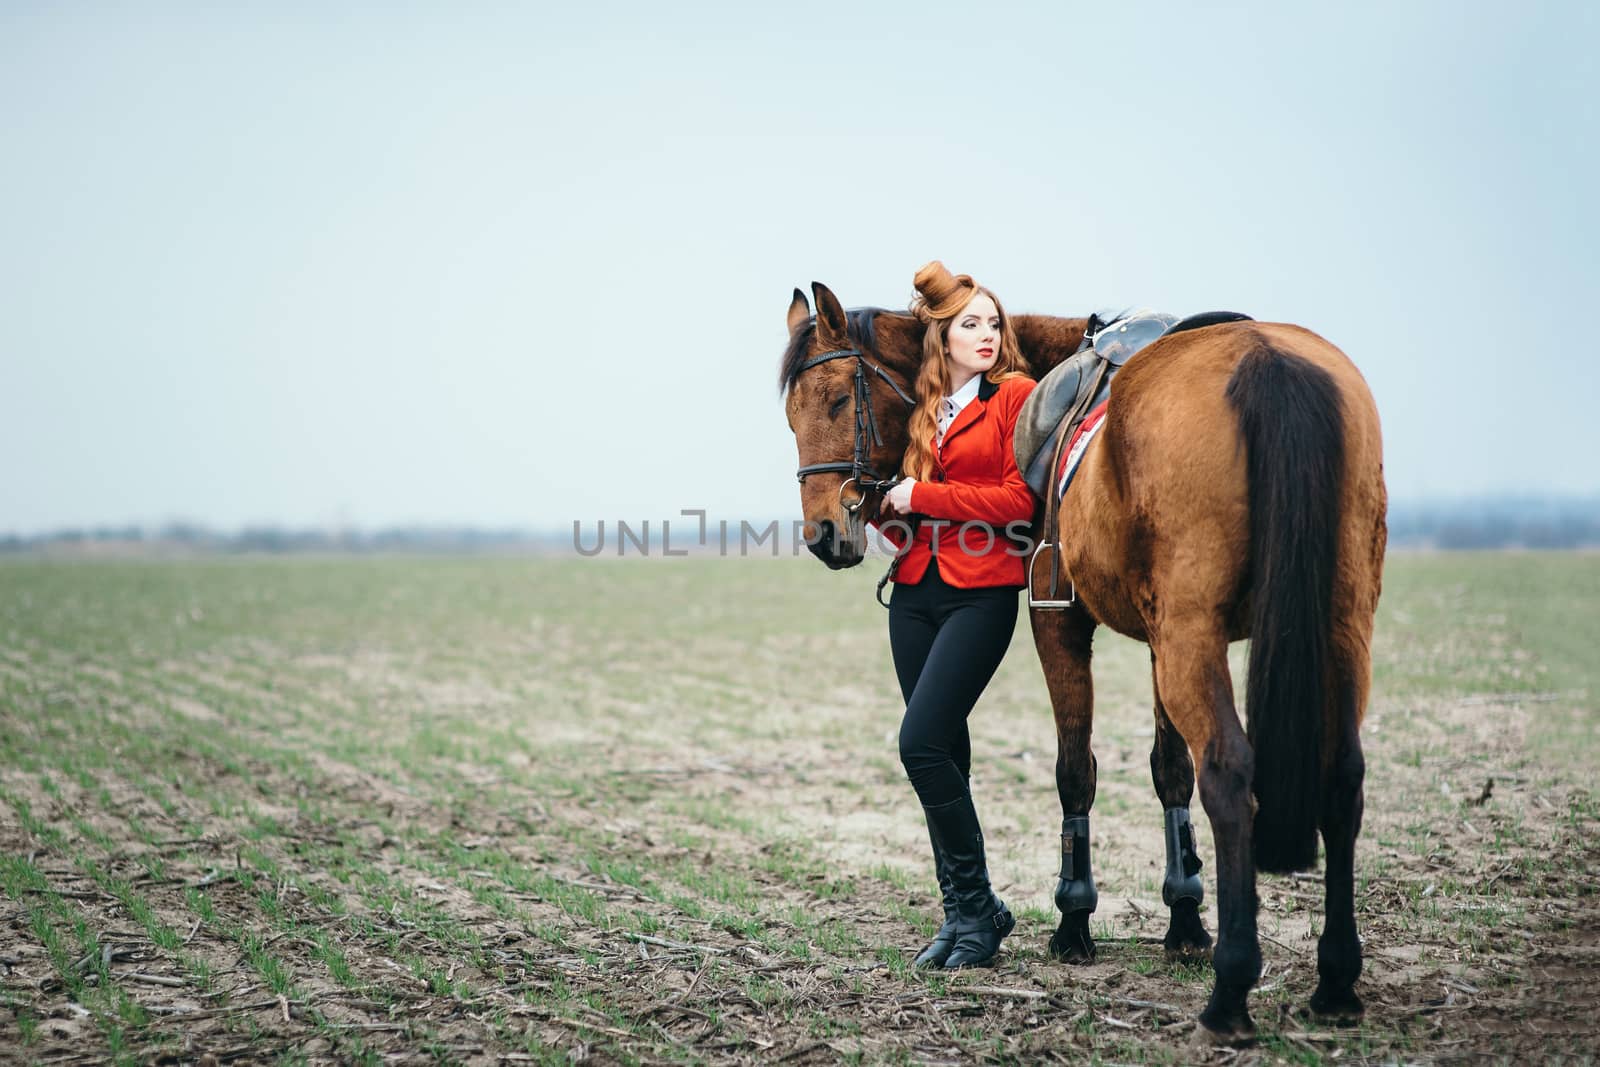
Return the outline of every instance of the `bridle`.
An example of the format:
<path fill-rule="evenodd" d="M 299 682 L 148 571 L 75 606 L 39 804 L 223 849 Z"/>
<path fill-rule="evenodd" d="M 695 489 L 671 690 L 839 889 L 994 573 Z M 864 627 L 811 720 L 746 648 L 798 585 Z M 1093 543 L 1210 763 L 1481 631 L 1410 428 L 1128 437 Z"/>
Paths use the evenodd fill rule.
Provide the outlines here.
<path fill-rule="evenodd" d="M 808 358 L 794 372 L 791 381 L 810 368 L 836 359 L 852 358 L 856 360 L 854 375 L 855 420 L 853 456 L 851 460 L 820 463 L 799 467 L 796 478 L 802 484 L 808 474 L 848 472 L 849 476 L 839 487 L 839 503 L 844 510 L 852 515 L 859 510 L 867 495 L 873 492 L 885 492 L 902 480 L 897 476 L 887 479 L 881 479 L 869 464 L 870 448 L 883 446 L 871 400 L 869 370 L 881 378 L 908 407 L 914 410 L 916 402 L 877 364 L 869 360 L 858 348 L 830 350 Z M 844 500 L 844 488 L 855 483 L 858 497 L 852 504 Z"/>

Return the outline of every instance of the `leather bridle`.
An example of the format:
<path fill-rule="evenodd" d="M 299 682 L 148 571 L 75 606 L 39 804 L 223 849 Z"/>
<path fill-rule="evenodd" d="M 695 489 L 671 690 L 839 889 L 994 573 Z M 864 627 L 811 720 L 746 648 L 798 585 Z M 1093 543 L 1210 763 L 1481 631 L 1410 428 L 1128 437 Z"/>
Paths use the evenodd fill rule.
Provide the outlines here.
<path fill-rule="evenodd" d="M 850 461 L 833 461 L 802 466 L 797 471 L 797 479 L 802 484 L 808 474 L 848 472 L 849 476 L 839 487 L 839 501 L 842 508 L 853 516 L 871 492 L 885 492 L 901 481 L 899 476 L 881 479 L 870 465 L 870 448 L 883 446 L 872 404 L 869 370 L 883 380 L 908 407 L 914 410 L 916 402 L 877 364 L 869 360 L 858 348 L 830 350 L 808 358 L 796 369 L 791 380 L 812 367 L 838 359 L 854 358 L 856 362 L 854 374 L 855 422 L 853 455 Z M 854 482 L 859 495 L 853 503 L 847 503 L 843 495 L 845 487 Z"/>

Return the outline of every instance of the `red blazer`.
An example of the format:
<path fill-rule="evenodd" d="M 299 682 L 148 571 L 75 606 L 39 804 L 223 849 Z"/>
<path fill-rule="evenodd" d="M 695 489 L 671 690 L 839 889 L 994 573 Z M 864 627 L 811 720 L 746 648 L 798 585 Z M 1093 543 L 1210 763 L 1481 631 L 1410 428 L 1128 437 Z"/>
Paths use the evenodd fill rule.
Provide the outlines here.
<path fill-rule="evenodd" d="M 912 544 L 902 557 L 894 578 L 897 584 L 920 583 L 936 551 L 941 577 L 950 585 L 965 588 L 1005 586 L 1024 587 L 1026 557 L 1017 541 L 1007 536 L 1007 524 L 1017 523 L 1016 529 L 1025 540 L 1036 502 L 1016 463 L 1012 439 L 1022 404 L 1037 383 L 1033 379 L 1015 376 L 997 385 L 983 378 L 976 398 L 961 409 L 935 453 L 935 468 L 930 480 L 917 482 L 912 488 L 911 507 L 920 517 Z M 904 547 L 904 520 L 881 519 L 882 534 L 897 550 Z"/>

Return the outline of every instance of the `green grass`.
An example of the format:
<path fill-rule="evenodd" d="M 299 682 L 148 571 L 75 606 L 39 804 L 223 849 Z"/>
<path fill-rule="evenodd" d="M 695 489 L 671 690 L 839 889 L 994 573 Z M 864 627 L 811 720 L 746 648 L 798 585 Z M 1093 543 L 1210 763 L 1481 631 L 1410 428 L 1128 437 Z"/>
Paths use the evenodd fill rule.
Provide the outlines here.
<path fill-rule="evenodd" d="M 46 1021 L 70 996 L 94 1013 L 95 1057 L 139 1063 L 178 1046 L 161 1008 L 181 995 L 223 1016 L 226 1037 L 259 1058 L 376 1060 L 400 1048 L 451 1061 L 458 1027 L 478 1046 L 560 1063 L 582 1047 L 620 1062 L 711 1060 L 776 1036 L 780 1049 L 826 1039 L 837 1058 L 907 1063 L 947 1040 L 971 1057 L 1026 1062 L 1031 1034 L 1049 1026 L 1093 1062 L 1183 1062 L 1164 1029 L 1132 1034 L 1097 1019 L 1096 985 L 1045 959 L 1056 864 L 1053 728 L 1025 627 L 972 719 L 975 781 L 996 871 L 1021 922 L 1002 971 L 976 979 L 914 973 L 908 961 L 937 924 L 937 897 L 916 807 L 891 743 L 899 700 L 867 571 L 829 575 L 809 563 L 337 560 L 236 560 L 166 563 L 3 563 L 0 576 L 0 898 L 16 912 L 29 960 L 60 984 L 52 995 L 4 991 L 0 1043 L 49 1046 Z M 1592 651 L 1600 637 L 1600 559 L 1586 555 L 1395 556 L 1380 610 L 1369 733 L 1368 827 L 1357 862 L 1365 922 L 1397 916 L 1421 945 L 1417 966 L 1475 967 L 1544 934 L 1549 897 L 1576 894 L 1567 870 L 1597 829 Z M 1093 928 L 1104 958 L 1145 998 L 1194 1005 L 1210 987 L 1210 967 L 1160 957 L 1159 809 L 1148 784 L 1149 662 L 1145 647 L 1104 633 L 1096 641 L 1096 869 L 1103 902 Z M 1266 1052 L 1302 1063 L 1308 1049 L 1273 1012 L 1304 1003 L 1321 919 L 1320 891 L 1266 879 L 1263 929 L 1299 948 L 1289 983 L 1257 998 Z M 1314 1050 L 1351 1062 L 1413 1058 L 1426 1042 L 1397 1028 L 1368 1028 Z M 1048 991 L 1051 1010 L 961 993 L 975 982 Z M 895 1015 L 889 1006 L 950 997 L 976 1014 Z M 95 947 L 137 940 L 140 962 L 106 967 Z M 118 977 L 134 966 L 184 981 L 181 991 Z M 691 988 L 683 1018 L 645 1013 Z M 1504 968 L 1472 979 L 1483 990 L 1516 987 Z M 1156 913 L 1133 937 L 1125 897 Z M 244 1006 L 282 995 L 292 1017 Z M 1213 850 L 1199 817 L 1210 896 Z M 1474 803 L 1485 778 L 1497 776 L 1494 797 Z M 1494 732 L 1514 716 L 1526 734 Z"/>
<path fill-rule="evenodd" d="M 1600 642 L 1600 557 L 1592 554 L 1450 553 L 1405 555 L 1390 559 L 1378 619 L 1379 654 L 1374 659 L 1374 689 L 1416 696 L 1493 695 L 1516 701 L 1536 701 L 1540 711 L 1529 725 L 1532 750 L 1542 759 L 1556 759 L 1596 781 L 1592 759 L 1594 716 L 1600 702 L 1595 651 Z"/>

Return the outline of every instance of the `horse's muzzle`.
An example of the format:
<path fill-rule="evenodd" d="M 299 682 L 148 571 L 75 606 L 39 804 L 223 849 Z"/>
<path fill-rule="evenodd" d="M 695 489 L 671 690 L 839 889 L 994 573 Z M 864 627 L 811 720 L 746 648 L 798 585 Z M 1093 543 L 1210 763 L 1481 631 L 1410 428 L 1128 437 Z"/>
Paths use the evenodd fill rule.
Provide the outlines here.
<path fill-rule="evenodd" d="M 808 542 L 808 549 L 831 569 L 845 569 L 860 564 L 864 558 L 864 547 L 853 539 L 846 539 L 832 520 L 826 519 L 817 523 L 817 536 Z"/>

